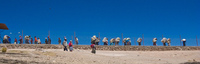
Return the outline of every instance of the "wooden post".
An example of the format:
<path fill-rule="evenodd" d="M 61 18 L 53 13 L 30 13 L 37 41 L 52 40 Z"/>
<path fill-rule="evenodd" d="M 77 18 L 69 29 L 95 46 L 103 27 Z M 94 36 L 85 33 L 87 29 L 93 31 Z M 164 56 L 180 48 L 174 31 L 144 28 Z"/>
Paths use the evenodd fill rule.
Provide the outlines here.
<path fill-rule="evenodd" d="M 122 42 L 122 46 L 123 44 L 123 33 L 121 34 L 122 36 L 122 41 L 121 39 Z"/>
<path fill-rule="evenodd" d="M 99 46 L 101 41 L 100 40 L 100 31 L 99 34 Z"/>
<path fill-rule="evenodd" d="M 180 47 L 182 45 L 181 42 L 181 34 L 180 37 Z"/>
<path fill-rule="evenodd" d="M 74 41 L 76 45 L 75 39 L 76 41 L 75 37 L 76 39 L 75 31 L 74 34 Z"/>
<path fill-rule="evenodd" d="M 163 39 L 163 35 L 162 33 L 162 37 Z"/>
<path fill-rule="evenodd" d="M 134 36 L 134 44 L 136 47 L 136 40 Z"/>
<path fill-rule="evenodd" d="M 72 44 L 73 42 L 73 35 L 72 37 Z"/>
<path fill-rule="evenodd" d="M 22 43 L 19 44 L 23 44 L 23 29 L 22 31 Z"/>
<path fill-rule="evenodd" d="M 142 34 L 143 45 L 144 47 L 144 34 Z"/>
<path fill-rule="evenodd" d="M 198 39 L 196 35 L 196 41 L 198 47 Z"/>
<path fill-rule="evenodd" d="M 48 36 L 50 37 L 50 29 L 48 32 Z"/>

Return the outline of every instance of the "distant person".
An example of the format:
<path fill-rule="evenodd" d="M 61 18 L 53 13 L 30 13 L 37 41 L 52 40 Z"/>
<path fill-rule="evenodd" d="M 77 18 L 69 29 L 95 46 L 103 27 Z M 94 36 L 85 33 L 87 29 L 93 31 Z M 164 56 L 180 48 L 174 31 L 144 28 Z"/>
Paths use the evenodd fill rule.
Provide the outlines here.
<path fill-rule="evenodd" d="M 100 39 L 97 37 L 95 41 L 95 45 L 99 45 Z"/>
<path fill-rule="evenodd" d="M 61 45 L 61 39 L 59 37 L 58 40 L 59 45 Z"/>
<path fill-rule="evenodd" d="M 105 38 L 101 41 L 105 44 L 103 45 L 108 45 L 108 38 L 104 37 Z"/>
<path fill-rule="evenodd" d="M 115 45 L 119 45 L 120 38 L 118 36 L 115 40 Z"/>
<path fill-rule="evenodd" d="M 73 44 L 71 39 L 69 43 L 69 49 L 71 53 L 73 50 Z"/>
<path fill-rule="evenodd" d="M 32 45 L 33 43 L 33 38 L 31 36 L 31 40 L 30 41 Z"/>
<path fill-rule="evenodd" d="M 183 41 L 183 46 L 186 46 L 186 39 L 182 39 L 181 41 Z"/>
<path fill-rule="evenodd" d="M 38 44 L 41 44 L 41 41 L 39 37 L 38 40 Z"/>
<path fill-rule="evenodd" d="M 32 44 L 33 42 L 31 35 L 29 35 L 29 44 Z"/>
<path fill-rule="evenodd" d="M 156 41 L 157 43 L 157 38 L 153 38 L 153 46 L 157 46 Z"/>
<path fill-rule="evenodd" d="M 77 46 L 79 43 L 77 36 L 76 38 L 75 36 L 75 42 Z"/>
<path fill-rule="evenodd" d="M 25 43 L 28 44 L 29 44 L 29 36 L 27 34 L 25 37 Z"/>
<path fill-rule="evenodd" d="M 113 45 L 114 43 L 114 39 L 113 37 L 110 41 L 110 45 Z"/>
<path fill-rule="evenodd" d="M 92 49 L 91 53 L 94 53 L 95 55 L 96 51 L 95 43 L 93 43 L 90 45 Z"/>
<path fill-rule="evenodd" d="M 11 37 L 10 36 L 6 36 L 8 37 L 8 44 L 11 44 Z"/>
<path fill-rule="evenodd" d="M 91 44 L 95 43 L 93 44 L 95 44 L 96 38 L 95 34 L 92 38 L 91 36 Z"/>
<path fill-rule="evenodd" d="M 51 44 L 51 40 L 49 36 L 48 37 L 48 44 Z"/>
<path fill-rule="evenodd" d="M 128 44 L 126 42 L 126 38 L 124 38 L 123 41 L 124 45 Z"/>
<path fill-rule="evenodd" d="M 171 46 L 171 39 L 169 37 L 167 40 L 168 46 Z"/>
<path fill-rule="evenodd" d="M 20 38 L 19 39 L 20 43 L 18 44 L 23 44 L 23 40 L 21 36 L 19 36 Z"/>
<path fill-rule="evenodd" d="M 161 41 L 163 44 L 163 46 L 166 46 L 167 38 L 164 37 Z"/>
<path fill-rule="evenodd" d="M 48 41 L 46 37 L 45 40 L 45 44 L 48 44 Z"/>
<path fill-rule="evenodd" d="M 131 45 L 131 39 L 130 38 L 126 38 L 126 45 Z"/>
<path fill-rule="evenodd" d="M 8 43 L 8 39 L 7 35 L 4 35 L 3 41 L 3 45 L 4 44 Z"/>
<path fill-rule="evenodd" d="M 138 38 L 137 41 L 139 45 L 140 46 L 141 46 L 142 38 Z"/>
<path fill-rule="evenodd" d="M 35 35 L 35 39 L 34 44 L 38 44 L 38 41 Z"/>
<path fill-rule="evenodd" d="M 15 38 L 14 44 L 17 44 L 17 39 Z"/>
<path fill-rule="evenodd" d="M 64 46 L 64 51 L 68 51 L 67 46 L 67 39 L 65 38 L 62 45 Z"/>

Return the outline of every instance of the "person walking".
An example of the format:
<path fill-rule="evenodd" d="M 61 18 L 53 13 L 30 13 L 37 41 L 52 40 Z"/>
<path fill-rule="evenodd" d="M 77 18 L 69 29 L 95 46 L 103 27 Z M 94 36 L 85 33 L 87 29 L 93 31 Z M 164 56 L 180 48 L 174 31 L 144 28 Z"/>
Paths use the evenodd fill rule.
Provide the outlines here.
<path fill-rule="evenodd" d="M 183 42 L 183 46 L 186 46 L 186 39 L 182 39 L 181 41 Z"/>
<path fill-rule="evenodd" d="M 49 36 L 48 37 L 48 44 L 51 44 L 51 40 Z"/>
<path fill-rule="evenodd" d="M 67 39 L 65 38 L 62 45 L 64 46 L 64 51 L 68 51 L 67 46 Z"/>
<path fill-rule="evenodd" d="M 25 43 L 28 44 L 29 44 L 29 36 L 27 34 L 25 37 Z"/>
<path fill-rule="evenodd" d="M 95 54 L 96 52 L 96 50 L 95 43 L 93 43 L 90 45 L 92 49 L 91 53 Z"/>
<path fill-rule="evenodd" d="M 11 40 L 10 36 L 6 36 L 8 37 L 8 44 L 11 44 Z"/>
<path fill-rule="evenodd" d="M 142 38 L 138 38 L 137 43 L 138 41 L 139 46 L 141 46 Z"/>
<path fill-rule="evenodd" d="M 100 39 L 97 37 L 95 41 L 95 45 L 99 45 Z"/>
<path fill-rule="evenodd" d="M 38 41 L 35 35 L 35 39 L 34 43 L 37 44 Z"/>
<path fill-rule="evenodd" d="M 171 39 L 169 37 L 167 40 L 168 46 L 171 46 Z"/>
<path fill-rule="evenodd" d="M 156 41 L 157 43 L 157 38 L 153 38 L 153 46 L 157 46 Z"/>
<path fill-rule="evenodd" d="M 126 42 L 126 38 L 123 39 L 124 47 L 127 43 Z"/>
<path fill-rule="evenodd" d="M 108 40 L 105 36 L 103 40 L 102 40 L 104 44 L 104 45 L 108 45 Z"/>
<path fill-rule="evenodd" d="M 38 44 L 41 44 L 41 41 L 39 37 L 38 40 Z"/>
<path fill-rule="evenodd" d="M 76 46 L 77 45 L 78 45 L 79 42 L 77 37 L 75 37 Z"/>
<path fill-rule="evenodd" d="M 118 36 L 115 40 L 115 45 L 119 45 L 120 38 Z"/>
<path fill-rule="evenodd" d="M 72 40 L 70 40 L 69 45 L 69 49 L 71 53 L 73 51 L 73 47 Z"/>
<path fill-rule="evenodd" d="M 110 41 L 110 45 L 113 45 L 114 43 L 114 39 L 113 37 Z"/>
<path fill-rule="evenodd" d="M 14 44 L 17 44 L 17 39 L 15 38 Z"/>
<path fill-rule="evenodd" d="M 164 37 L 161 41 L 163 44 L 163 46 L 166 46 L 167 38 Z"/>
<path fill-rule="evenodd" d="M 92 38 L 91 36 L 91 44 L 95 43 L 93 44 L 95 44 L 96 38 L 95 34 Z"/>
<path fill-rule="evenodd" d="M 58 40 L 59 45 L 61 45 L 61 39 L 59 37 Z"/>
<path fill-rule="evenodd" d="M 6 44 L 8 42 L 8 38 L 7 35 L 4 35 L 3 42 L 3 44 Z"/>
<path fill-rule="evenodd" d="M 18 37 L 20 37 L 19 42 L 20 40 L 20 44 L 23 44 L 23 40 L 21 36 Z"/>
<path fill-rule="evenodd" d="M 31 36 L 31 40 L 30 41 L 32 45 L 33 43 L 33 38 Z"/>
<path fill-rule="evenodd" d="M 48 44 L 48 41 L 46 37 L 45 40 L 45 44 Z"/>
<path fill-rule="evenodd" d="M 126 38 L 126 45 L 131 45 L 131 39 L 130 38 Z"/>

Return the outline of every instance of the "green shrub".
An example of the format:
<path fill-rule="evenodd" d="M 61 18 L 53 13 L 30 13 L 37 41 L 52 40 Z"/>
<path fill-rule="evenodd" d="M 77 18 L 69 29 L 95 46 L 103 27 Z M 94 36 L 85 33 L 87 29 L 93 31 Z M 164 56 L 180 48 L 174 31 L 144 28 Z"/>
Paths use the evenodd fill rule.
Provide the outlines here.
<path fill-rule="evenodd" d="M 2 53 L 3 51 L 5 53 L 7 50 L 7 48 L 3 47 L 2 49 Z"/>

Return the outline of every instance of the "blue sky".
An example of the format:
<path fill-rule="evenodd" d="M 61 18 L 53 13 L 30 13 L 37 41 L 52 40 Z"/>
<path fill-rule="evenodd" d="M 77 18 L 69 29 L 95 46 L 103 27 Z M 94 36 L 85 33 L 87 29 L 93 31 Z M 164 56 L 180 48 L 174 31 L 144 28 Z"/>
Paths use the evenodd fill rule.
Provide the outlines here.
<path fill-rule="evenodd" d="M 48 31 L 50 30 L 50 35 L 53 44 L 57 44 L 58 38 L 60 36 L 63 42 L 64 36 L 68 37 L 68 42 L 76 31 L 76 35 L 79 39 L 81 45 L 90 45 L 90 38 L 94 35 L 98 35 L 100 32 L 100 38 L 107 37 L 110 39 L 116 37 L 121 37 L 121 33 L 123 33 L 124 37 L 131 37 L 133 45 L 134 36 L 137 40 L 138 37 L 142 37 L 142 34 L 144 34 L 144 42 L 146 46 L 152 46 L 152 39 L 157 36 L 158 40 L 157 45 L 163 45 L 160 41 L 162 37 L 162 33 L 165 38 L 171 38 L 172 40 L 171 46 L 180 46 L 180 40 L 179 35 L 187 39 L 187 45 L 192 46 L 196 46 L 196 34 L 200 39 L 199 27 L 200 21 L 200 0 L 0 0 L 0 23 L 4 23 L 8 26 L 9 30 L 5 30 L 2 34 L 11 36 L 12 42 L 16 36 L 19 40 L 19 36 L 18 32 L 24 31 L 24 35 L 28 35 L 40 37 L 43 44 L 45 39 L 48 35 Z M 102 42 L 99 44 L 103 44 Z M 12 32 L 12 34 L 9 33 Z"/>

